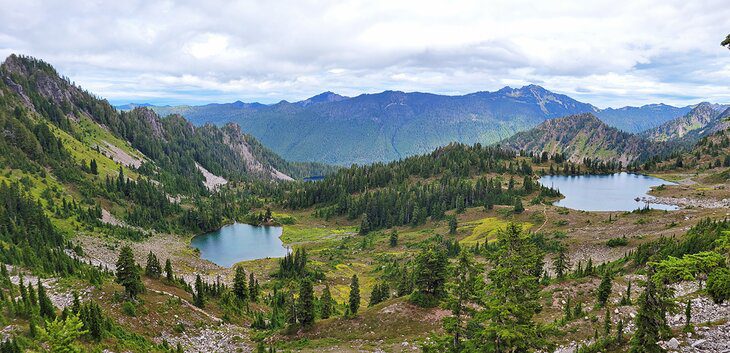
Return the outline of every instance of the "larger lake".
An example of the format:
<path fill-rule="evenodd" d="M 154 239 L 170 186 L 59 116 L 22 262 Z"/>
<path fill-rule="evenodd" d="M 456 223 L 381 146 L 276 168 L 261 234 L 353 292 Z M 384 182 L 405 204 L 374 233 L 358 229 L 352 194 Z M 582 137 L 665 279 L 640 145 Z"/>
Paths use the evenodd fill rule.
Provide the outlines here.
<path fill-rule="evenodd" d="M 223 227 L 219 230 L 195 236 L 191 241 L 191 246 L 200 250 L 201 258 L 205 259 L 224 267 L 230 267 L 236 263 L 242 261 L 273 257 L 284 257 L 289 250 L 284 247 L 280 237 L 282 233 L 282 227 L 251 226 L 247 224 L 235 223 Z"/>
<path fill-rule="evenodd" d="M 591 211 L 630 211 L 646 206 L 643 202 L 634 200 L 638 197 L 648 197 L 647 193 L 651 187 L 662 185 L 672 185 L 673 183 L 657 178 L 649 176 L 622 172 L 608 175 L 585 175 L 571 176 L 555 175 L 542 177 L 538 180 L 544 186 L 557 188 L 566 197 L 553 204 L 560 206 L 573 209 Z M 674 205 L 650 204 L 650 207 L 655 209 L 670 210 L 678 209 Z"/>

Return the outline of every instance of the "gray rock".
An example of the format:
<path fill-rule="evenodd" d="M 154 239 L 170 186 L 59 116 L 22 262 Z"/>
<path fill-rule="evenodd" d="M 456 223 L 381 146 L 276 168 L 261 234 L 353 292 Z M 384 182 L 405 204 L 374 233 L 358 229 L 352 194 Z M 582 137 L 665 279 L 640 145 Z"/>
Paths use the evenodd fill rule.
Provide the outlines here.
<path fill-rule="evenodd" d="M 679 342 L 676 338 L 672 337 L 667 343 L 667 346 L 669 349 L 676 350 L 679 348 Z"/>

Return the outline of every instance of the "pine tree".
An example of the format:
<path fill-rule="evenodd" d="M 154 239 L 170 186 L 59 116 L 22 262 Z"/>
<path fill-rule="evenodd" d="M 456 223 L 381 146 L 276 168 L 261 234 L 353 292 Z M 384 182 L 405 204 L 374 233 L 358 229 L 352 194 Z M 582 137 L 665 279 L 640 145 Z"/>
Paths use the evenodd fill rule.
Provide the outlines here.
<path fill-rule="evenodd" d="M 623 335 L 624 325 L 623 319 L 620 319 L 617 324 L 616 333 L 616 341 L 618 344 L 622 344 L 624 339 Z"/>
<path fill-rule="evenodd" d="M 491 266 L 488 276 L 490 281 L 486 284 L 484 311 L 475 315 L 476 325 L 482 326 L 478 340 L 468 340 L 469 345 L 478 351 L 503 352 L 524 352 L 537 350 L 546 345 L 544 329 L 533 320 L 535 314 L 541 310 L 539 290 L 539 275 L 542 271 L 542 263 L 543 255 L 539 248 L 533 243 L 518 224 L 510 223 L 506 228 L 497 233 L 496 249 L 488 255 L 488 259 Z"/>
<path fill-rule="evenodd" d="M 453 316 L 445 321 L 445 330 L 452 335 L 452 346 L 454 351 L 457 352 L 461 349 L 461 338 L 466 330 L 466 322 L 465 318 L 473 314 L 475 306 L 479 304 L 479 296 L 483 285 L 482 268 L 474 260 L 471 254 L 466 251 L 459 253 L 459 257 L 453 267 L 452 271 L 453 275 L 452 280 L 448 286 L 448 296 L 446 302 L 446 307 L 451 310 Z"/>
<path fill-rule="evenodd" d="M 568 265 L 567 261 L 567 257 L 565 247 L 561 245 L 559 248 L 557 253 L 554 259 L 554 266 L 556 275 L 558 279 L 564 279 Z"/>
<path fill-rule="evenodd" d="M 326 319 L 330 317 L 333 313 L 333 299 L 328 285 L 326 285 L 324 289 L 320 300 L 321 304 L 321 318 Z"/>
<path fill-rule="evenodd" d="M 598 289 L 597 295 L 598 305 L 602 307 L 605 306 L 608 300 L 611 293 L 612 283 L 612 277 L 610 271 L 605 268 L 603 277 Z"/>
<path fill-rule="evenodd" d="M 249 277 L 249 300 L 252 302 L 257 302 L 258 296 L 258 283 L 254 276 L 253 272 L 250 272 Z"/>
<path fill-rule="evenodd" d="M 95 159 L 91 159 L 90 166 L 90 172 L 95 175 L 98 175 L 98 168 L 97 163 Z"/>
<path fill-rule="evenodd" d="M 235 270 L 235 274 L 233 284 L 233 292 L 238 299 L 242 301 L 246 301 L 249 295 L 249 291 L 246 282 L 246 274 L 242 266 L 238 265 Z"/>
<path fill-rule="evenodd" d="M 517 197 L 515 197 L 514 202 L 514 213 L 521 213 L 524 211 L 524 207 L 521 198 Z"/>
<path fill-rule="evenodd" d="M 414 277 L 415 290 L 410 299 L 415 304 L 424 307 L 435 307 L 445 294 L 445 287 L 446 281 L 448 260 L 445 252 L 442 246 L 436 246 L 432 245 L 424 249 L 416 256 L 415 263 Z"/>
<path fill-rule="evenodd" d="M 449 217 L 449 234 L 453 234 L 452 235 L 456 234 L 458 225 L 456 216 L 453 216 Z"/>
<path fill-rule="evenodd" d="M 299 321 L 303 327 L 307 327 L 311 326 L 314 322 L 315 315 L 314 312 L 314 295 L 312 283 L 310 280 L 305 278 L 300 285 L 300 289 L 298 302 L 299 306 L 298 311 L 299 312 L 298 317 Z"/>
<path fill-rule="evenodd" d="M 174 281 L 174 275 L 170 259 L 167 259 L 165 265 L 165 269 L 166 279 L 171 282 Z"/>
<path fill-rule="evenodd" d="M 369 218 L 367 214 L 365 214 L 362 219 L 359 231 L 360 236 L 361 235 L 366 235 L 371 230 L 370 227 L 371 227 Z"/>
<path fill-rule="evenodd" d="M 694 331 L 691 323 L 691 314 L 692 304 L 691 299 L 688 299 L 685 308 L 685 325 L 683 329 L 684 332 L 692 332 Z"/>
<path fill-rule="evenodd" d="M 635 321 L 635 332 L 631 340 L 630 353 L 659 353 L 664 351 L 657 343 L 660 339 L 660 330 L 664 323 L 664 312 L 662 308 L 662 302 L 657 289 L 657 285 L 650 276 L 646 282 L 644 293 L 639 297 L 638 304 L 639 308 Z"/>
<path fill-rule="evenodd" d="M 359 281 L 357 275 L 353 275 L 351 282 L 350 288 L 349 301 L 348 300 L 350 313 L 353 315 L 356 315 L 359 309 L 360 301 L 360 294 Z"/>
<path fill-rule="evenodd" d="M 604 337 L 609 338 L 611 333 L 611 321 L 610 310 L 608 306 L 607 305 L 605 309 L 604 322 Z"/>
<path fill-rule="evenodd" d="M 55 308 L 52 302 L 48 296 L 44 287 L 39 277 L 38 282 L 38 296 L 39 310 L 41 317 L 49 319 L 53 319 L 55 316 Z"/>
<path fill-rule="evenodd" d="M 390 246 L 392 247 L 396 247 L 398 244 L 398 235 L 397 230 L 393 230 L 390 235 L 390 240 L 389 238 Z"/>
<path fill-rule="evenodd" d="M 162 271 L 158 258 L 150 251 L 148 255 L 145 269 L 145 273 L 149 278 L 159 279 Z"/>
<path fill-rule="evenodd" d="M 118 283 L 125 287 L 125 291 L 128 297 L 132 299 L 135 299 L 137 295 L 144 291 L 144 286 L 141 280 L 138 267 L 134 260 L 134 256 L 131 247 L 124 245 L 121 250 L 116 265 L 116 275 Z"/>
<path fill-rule="evenodd" d="M 193 299 L 193 301 L 194 305 L 200 308 L 204 308 L 205 304 L 205 295 L 204 291 L 205 291 L 201 276 L 198 274 L 196 275 L 195 286 L 195 293 Z"/>
<path fill-rule="evenodd" d="M 563 308 L 563 319 L 565 322 L 569 322 L 573 317 L 573 309 L 571 305 L 571 298 L 567 298 Z"/>

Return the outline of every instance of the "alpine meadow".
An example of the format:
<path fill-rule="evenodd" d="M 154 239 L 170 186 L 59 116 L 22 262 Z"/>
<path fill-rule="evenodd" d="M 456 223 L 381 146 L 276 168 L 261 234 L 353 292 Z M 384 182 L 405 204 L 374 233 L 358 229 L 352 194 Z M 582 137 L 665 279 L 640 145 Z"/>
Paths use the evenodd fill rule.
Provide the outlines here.
<path fill-rule="evenodd" d="M 0 353 L 151 352 L 595 353 L 730 352 L 730 35 L 727 26 L 730 10 L 723 1 L 549 1 L 347 1 L 75 2 L 0 0 L 0 289 Z"/>

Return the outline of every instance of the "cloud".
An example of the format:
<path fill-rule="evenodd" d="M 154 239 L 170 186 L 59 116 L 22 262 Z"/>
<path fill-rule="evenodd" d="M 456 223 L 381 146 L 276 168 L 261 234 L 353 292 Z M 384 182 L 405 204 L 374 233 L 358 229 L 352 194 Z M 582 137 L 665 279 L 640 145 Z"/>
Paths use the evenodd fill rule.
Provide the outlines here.
<path fill-rule="evenodd" d="M 376 92 L 388 89 L 455 94 L 533 83 L 579 98 L 599 106 L 655 103 L 689 104 L 704 100 L 730 103 L 730 52 L 718 44 L 728 31 L 724 25 L 730 17 L 730 8 L 723 0 L 679 1 L 644 0 L 552 1 L 502 0 L 482 1 L 389 1 L 385 0 L 301 1 L 118 1 L 0 0 L 0 56 L 14 52 L 42 58 L 84 87 L 115 102 L 142 101 L 157 103 L 201 103 L 239 100 L 271 102 L 302 99 L 327 90 L 347 95 Z"/>

